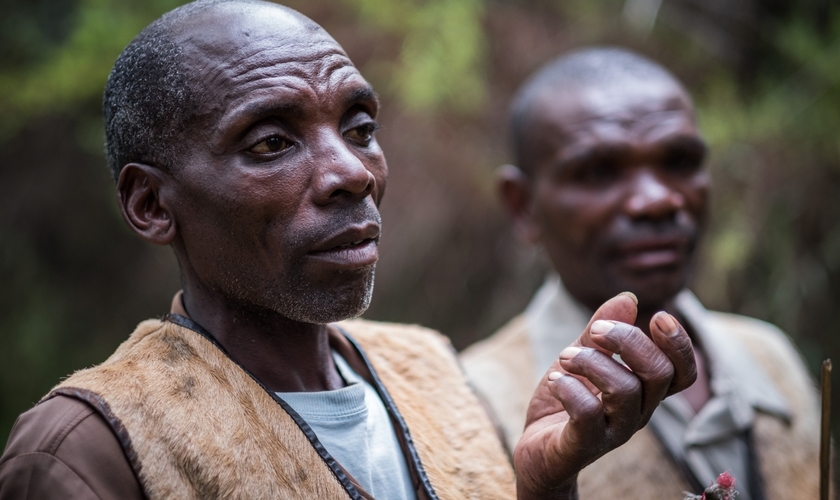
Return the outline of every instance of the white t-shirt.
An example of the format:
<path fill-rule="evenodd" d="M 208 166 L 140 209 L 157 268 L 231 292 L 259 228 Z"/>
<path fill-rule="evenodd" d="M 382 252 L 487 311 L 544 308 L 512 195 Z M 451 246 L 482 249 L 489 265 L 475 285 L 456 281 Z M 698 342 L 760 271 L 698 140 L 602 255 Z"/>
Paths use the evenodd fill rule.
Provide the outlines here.
<path fill-rule="evenodd" d="M 334 391 L 276 393 L 279 397 L 288 403 L 309 425 L 327 451 L 356 479 L 361 486 L 377 499 L 417 500 L 407 465 L 386 409 L 373 387 L 356 374 L 338 353 L 332 352 L 339 372 L 347 383 L 346 387 Z"/>

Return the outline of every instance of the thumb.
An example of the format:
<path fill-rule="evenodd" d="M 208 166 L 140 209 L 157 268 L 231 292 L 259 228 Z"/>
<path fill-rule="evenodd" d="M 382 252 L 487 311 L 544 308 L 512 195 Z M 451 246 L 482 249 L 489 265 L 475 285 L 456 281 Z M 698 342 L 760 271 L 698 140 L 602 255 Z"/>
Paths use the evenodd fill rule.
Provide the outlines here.
<path fill-rule="evenodd" d="M 571 345 L 581 347 L 588 347 L 595 348 L 603 352 L 608 352 L 593 342 L 590 335 L 590 328 L 595 321 L 602 320 L 607 320 L 620 322 L 632 325 L 634 324 L 637 316 L 637 308 L 638 300 L 634 294 L 630 292 L 621 292 L 621 293 L 602 304 L 593 315 L 580 337 Z"/>

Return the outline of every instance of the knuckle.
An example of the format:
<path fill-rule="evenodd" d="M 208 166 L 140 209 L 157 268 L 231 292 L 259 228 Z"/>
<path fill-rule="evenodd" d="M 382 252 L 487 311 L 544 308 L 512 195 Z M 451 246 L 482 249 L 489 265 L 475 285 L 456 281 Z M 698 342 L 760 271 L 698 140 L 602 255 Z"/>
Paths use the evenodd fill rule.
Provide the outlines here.
<path fill-rule="evenodd" d="M 686 360 L 694 361 L 694 349 L 689 339 L 685 339 L 688 341 L 681 343 L 678 347 L 678 351 L 681 356 Z"/>
<path fill-rule="evenodd" d="M 627 348 L 641 353 L 650 351 L 653 344 L 651 340 L 646 336 L 642 330 L 634 326 L 627 333 L 625 337 L 624 342 Z"/>
<path fill-rule="evenodd" d="M 674 366 L 670 361 L 666 360 L 662 360 L 661 364 L 654 372 L 654 380 L 660 382 L 670 382 L 674 378 L 675 374 L 675 370 Z"/>
<path fill-rule="evenodd" d="M 579 401 L 577 412 L 577 417 L 581 419 L 593 420 L 597 418 L 600 418 L 603 413 L 603 406 L 597 398 L 592 397 Z"/>
<path fill-rule="evenodd" d="M 635 376 L 631 376 L 629 377 L 625 377 L 621 380 L 617 382 L 614 391 L 615 394 L 619 394 L 627 396 L 632 396 L 641 393 L 642 389 L 642 382 Z"/>

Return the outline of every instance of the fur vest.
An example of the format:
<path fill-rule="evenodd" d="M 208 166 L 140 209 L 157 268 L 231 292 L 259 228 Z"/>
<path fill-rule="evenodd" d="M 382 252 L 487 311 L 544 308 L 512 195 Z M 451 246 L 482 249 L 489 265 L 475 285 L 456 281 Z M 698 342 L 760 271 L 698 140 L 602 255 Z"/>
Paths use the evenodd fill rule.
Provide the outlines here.
<path fill-rule="evenodd" d="M 149 499 L 261 499 L 326 499 L 369 498 L 326 451 L 306 423 L 286 404 L 228 356 L 207 332 L 184 316 L 168 315 L 163 321 L 147 320 L 101 365 L 75 373 L 50 392 L 82 399 L 92 405 L 112 427 L 139 479 Z M 378 391 L 391 417 L 409 467 L 419 499 L 515 498 L 514 478 L 511 467 L 489 419 L 465 381 L 446 337 L 419 327 L 353 320 L 331 327 L 330 344 Z"/>

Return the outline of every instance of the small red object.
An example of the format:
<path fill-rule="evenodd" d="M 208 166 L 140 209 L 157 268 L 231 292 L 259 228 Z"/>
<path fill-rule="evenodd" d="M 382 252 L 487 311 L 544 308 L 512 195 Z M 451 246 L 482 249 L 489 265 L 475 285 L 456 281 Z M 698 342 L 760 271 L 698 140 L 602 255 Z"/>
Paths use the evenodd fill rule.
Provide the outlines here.
<path fill-rule="evenodd" d="M 722 488 L 726 489 L 730 489 L 734 488 L 736 482 L 734 477 L 728 472 L 723 472 L 718 476 L 717 480 L 717 484 Z"/>
<path fill-rule="evenodd" d="M 687 494 L 684 500 L 734 500 L 738 493 L 734 488 L 737 480 L 728 472 L 723 472 L 718 476 L 717 480 L 700 495 L 695 495 Z"/>

